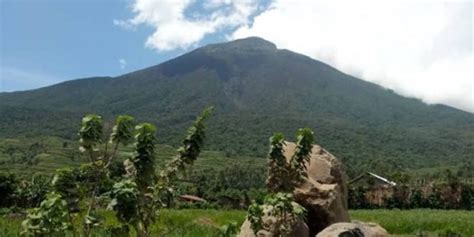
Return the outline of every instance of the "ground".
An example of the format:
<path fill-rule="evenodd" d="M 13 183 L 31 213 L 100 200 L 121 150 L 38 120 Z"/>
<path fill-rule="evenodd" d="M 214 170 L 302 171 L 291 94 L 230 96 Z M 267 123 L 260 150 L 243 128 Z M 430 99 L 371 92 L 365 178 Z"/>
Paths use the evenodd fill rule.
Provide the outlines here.
<path fill-rule="evenodd" d="M 420 233 L 441 234 L 455 233 L 460 235 L 453 236 L 474 236 L 474 211 L 437 210 L 417 209 L 415 210 L 351 210 L 350 213 L 353 219 L 370 222 L 377 222 L 395 236 L 412 236 Z M 232 210 L 199 210 L 189 209 L 187 210 L 162 210 L 161 216 L 153 227 L 153 233 L 166 233 L 166 237 L 205 237 L 220 236 L 220 227 L 231 222 L 236 222 L 239 227 L 245 218 L 246 211 Z M 4 216 L 0 218 L 0 236 L 8 237 L 19 236 L 19 232 L 21 227 L 21 220 L 16 218 Z M 104 212 L 106 219 L 106 225 L 116 225 L 117 221 L 111 212 Z M 107 236 L 101 231 L 97 231 L 95 236 Z"/>

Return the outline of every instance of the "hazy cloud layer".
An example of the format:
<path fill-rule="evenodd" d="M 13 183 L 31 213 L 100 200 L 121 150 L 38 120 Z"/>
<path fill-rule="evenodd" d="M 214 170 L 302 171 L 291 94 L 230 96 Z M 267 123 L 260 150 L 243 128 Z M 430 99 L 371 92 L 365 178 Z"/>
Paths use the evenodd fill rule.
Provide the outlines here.
<path fill-rule="evenodd" d="M 204 1 L 200 11 L 207 13 L 201 15 L 189 9 L 196 9 L 196 1 L 166 1 L 136 0 L 133 5 L 134 17 L 129 20 L 116 22 L 116 24 L 133 27 L 144 23 L 155 28 L 155 32 L 146 40 L 146 45 L 157 50 L 169 50 L 194 46 L 207 35 L 223 29 L 230 31 L 229 39 L 241 38 L 249 36 L 259 36 L 276 43 L 279 48 L 285 48 L 305 54 L 330 64 L 343 71 L 392 89 L 403 95 L 419 98 L 428 103 L 443 103 L 469 111 L 474 112 L 474 75 L 472 2 L 410 1 L 367 1 L 273 0 L 269 8 L 259 11 L 261 4 L 253 1 L 233 1 L 227 0 Z"/>

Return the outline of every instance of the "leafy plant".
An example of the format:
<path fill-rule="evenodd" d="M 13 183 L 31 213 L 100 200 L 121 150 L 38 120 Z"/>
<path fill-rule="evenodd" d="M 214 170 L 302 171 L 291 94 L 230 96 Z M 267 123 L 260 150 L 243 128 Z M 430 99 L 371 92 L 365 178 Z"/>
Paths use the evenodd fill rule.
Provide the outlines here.
<path fill-rule="evenodd" d="M 265 228 L 263 218 L 265 216 L 270 216 L 275 218 L 274 228 L 272 233 L 276 236 L 289 236 L 297 223 L 304 220 L 306 209 L 302 206 L 293 200 L 293 194 L 280 192 L 267 195 L 263 204 L 260 205 L 255 203 L 249 206 L 247 216 L 255 235 L 261 230 Z"/>
<path fill-rule="evenodd" d="M 277 194 L 272 194 L 267 197 L 264 204 L 268 206 L 270 211 L 269 211 L 268 215 L 276 217 L 279 222 L 278 227 L 277 236 L 288 236 L 291 232 L 295 224 L 304 219 L 306 209 L 300 205 L 293 200 L 293 195 L 289 193 L 275 193 Z"/>
<path fill-rule="evenodd" d="M 130 179 L 114 185 L 113 196 L 114 194 L 115 209 L 120 210 L 116 213 L 121 220 L 132 225 L 137 232 L 138 236 L 148 236 L 149 231 L 148 226 L 154 221 L 154 209 L 151 186 L 153 187 L 155 176 L 154 160 L 155 146 L 155 135 L 156 129 L 152 124 L 145 123 L 136 126 L 135 130 L 135 155 L 124 162 L 126 169 L 128 178 Z M 130 197 L 128 200 L 124 199 L 124 195 Z M 132 211 L 129 213 L 124 213 L 127 211 Z"/>
<path fill-rule="evenodd" d="M 236 221 L 235 223 L 234 221 L 232 222 L 230 222 L 224 225 L 220 228 L 220 233 L 222 237 L 235 237 L 239 230 L 239 228 Z"/>
<path fill-rule="evenodd" d="M 135 225 L 138 220 L 138 211 L 137 206 L 139 195 L 139 191 L 136 183 L 130 179 L 125 179 L 121 181 L 116 183 L 115 183 L 112 190 L 110 195 L 112 199 L 109 205 L 116 213 L 117 218 L 122 222 L 128 224 Z"/>
<path fill-rule="evenodd" d="M 102 144 L 103 128 L 103 122 L 101 116 L 91 114 L 84 117 L 82 121 L 82 125 L 79 131 L 80 140 L 79 141 L 81 145 L 80 150 L 85 153 L 89 153 L 90 161 L 92 163 L 81 166 L 81 177 L 86 187 L 93 187 L 89 189 L 90 194 L 89 203 L 83 224 L 84 236 L 90 236 L 91 226 L 99 226 L 101 218 L 98 215 L 94 214 L 94 210 L 99 194 L 99 190 L 107 180 L 110 173 L 108 168 L 116 155 L 119 147 L 119 145 L 128 145 L 132 139 L 133 118 L 130 116 L 124 115 L 117 117 L 116 122 L 110 135 L 109 142 L 106 142 L 102 152 L 98 149 L 98 145 Z M 108 147 L 109 143 L 113 144 L 114 148 L 111 154 L 109 154 Z"/>
<path fill-rule="evenodd" d="M 290 160 L 288 162 L 284 154 L 284 149 L 285 143 L 283 134 L 279 133 L 276 134 L 270 138 L 270 149 L 268 155 L 268 176 L 266 183 L 270 191 L 275 192 L 290 192 L 306 178 L 306 165 L 309 161 L 311 151 L 314 140 L 313 132 L 309 129 L 305 128 L 306 129 L 299 129 L 296 135 L 297 138 L 295 151 Z"/>
<path fill-rule="evenodd" d="M 90 161 L 92 162 L 96 160 L 95 159 L 94 151 L 96 151 L 96 146 L 101 142 L 103 130 L 103 124 L 102 117 L 94 114 L 90 114 L 85 116 L 82 120 L 81 127 L 78 134 L 80 138 L 79 142 L 81 143 L 80 150 L 83 152 L 89 152 Z"/>
<path fill-rule="evenodd" d="M 68 209 L 71 213 L 79 212 L 80 210 L 79 204 L 80 198 L 77 181 L 77 170 L 68 168 L 58 169 L 52 181 L 52 185 L 53 189 L 56 193 L 60 194 L 62 198 L 66 201 Z"/>
<path fill-rule="evenodd" d="M 248 209 L 247 219 L 248 219 L 251 225 L 251 227 L 255 235 L 262 229 L 263 229 L 263 221 L 264 211 L 263 206 L 258 204 L 254 202 L 254 203 L 251 204 Z"/>
<path fill-rule="evenodd" d="M 134 145 L 135 153 L 133 157 L 128 159 L 124 162 L 127 178 L 115 184 L 111 193 L 112 201 L 110 205 L 117 213 L 117 217 L 122 223 L 132 226 L 140 237 L 149 236 L 149 227 L 154 220 L 159 208 L 163 206 L 162 197 L 166 194 L 174 194 L 173 185 L 178 176 L 178 172 L 184 171 L 187 165 L 191 165 L 195 159 L 196 160 L 200 153 L 203 143 L 205 135 L 204 130 L 204 121 L 210 113 L 210 109 L 206 109 L 197 119 L 188 131 L 187 135 L 183 141 L 183 145 L 178 150 L 178 155 L 167 164 L 165 169 L 160 173 L 158 177 L 155 174 L 155 135 L 156 129 L 153 125 L 145 123 L 135 127 L 135 141 Z"/>
<path fill-rule="evenodd" d="M 36 236 L 40 237 L 47 236 L 60 236 L 67 230 L 72 230 L 73 225 L 71 217 L 68 211 L 68 207 L 67 203 L 59 193 L 53 192 L 48 194 L 46 199 L 41 203 L 39 208 L 35 208 L 29 211 L 26 220 L 22 224 L 23 230 L 21 234 L 25 236 Z"/>
<path fill-rule="evenodd" d="M 262 219 L 264 215 L 275 217 L 278 223 L 274 225 L 278 227 L 276 236 L 285 236 L 291 233 L 294 224 L 304 218 L 305 209 L 293 200 L 292 192 L 307 176 L 306 169 L 309 162 L 314 140 L 314 133 L 309 129 L 306 128 L 297 130 L 295 151 L 288 162 L 284 154 L 285 143 L 283 134 L 277 133 L 270 138 L 270 147 L 268 155 L 268 176 L 266 182 L 268 188 L 271 193 L 266 197 L 264 203 L 261 205 L 254 203 L 249 207 L 247 217 L 255 234 L 259 231 L 264 228 Z"/>
<path fill-rule="evenodd" d="M 204 110 L 189 129 L 187 130 L 187 134 L 182 142 L 182 146 L 178 150 L 178 155 L 171 160 L 159 174 L 157 185 L 155 187 L 155 194 L 157 198 L 155 201 L 165 206 L 167 202 L 163 202 L 163 199 L 169 199 L 174 192 L 174 184 L 180 172 L 183 173 L 187 165 L 192 165 L 199 155 L 201 151 L 205 137 L 205 133 L 204 131 L 205 127 L 204 123 L 214 108 L 210 107 Z"/>
<path fill-rule="evenodd" d="M 289 163 L 290 167 L 290 173 L 291 177 L 294 182 L 294 186 L 299 184 L 307 177 L 306 168 L 307 170 L 306 164 L 309 163 L 312 149 L 314 141 L 314 132 L 307 128 L 299 129 L 296 135 L 297 138 L 295 152 L 291 159 Z"/>
<path fill-rule="evenodd" d="M 97 115 L 87 115 L 82 121 L 82 125 L 79 131 L 80 141 L 80 150 L 89 156 L 90 163 L 84 164 L 78 169 L 64 169 L 58 170 L 52 182 L 53 190 L 41 204 L 39 208 L 32 210 L 24 224 L 24 234 L 46 234 L 52 233 L 64 234 L 64 231 L 72 228 L 72 214 L 80 211 L 79 204 L 82 198 L 87 203 L 83 223 L 83 236 L 90 236 L 92 227 L 100 225 L 103 218 L 95 213 L 96 204 L 101 194 L 99 191 L 111 182 L 109 167 L 117 153 L 119 145 L 127 145 L 134 141 L 134 155 L 124 162 L 124 166 L 126 177 L 113 185 L 109 193 L 112 199 L 109 205 L 116 213 L 117 217 L 124 225 L 112 231 L 126 235 L 128 231 L 128 225 L 132 226 L 140 237 L 149 236 L 149 227 L 155 219 L 156 213 L 162 205 L 161 198 L 162 190 L 167 190 L 168 194 L 173 192 L 173 186 L 178 176 L 178 172 L 183 172 L 188 165 L 192 165 L 200 154 L 205 136 L 204 129 L 204 121 L 209 115 L 212 108 L 207 108 L 197 119 L 188 131 L 182 145 L 178 150 L 178 155 L 167 164 L 166 169 L 157 176 L 155 172 L 155 139 L 156 128 L 152 124 L 144 123 L 137 125 L 133 131 L 133 118 L 129 116 L 119 116 L 107 142 L 102 141 L 103 131 L 103 122 L 101 117 Z M 111 153 L 107 150 L 109 143 L 113 145 L 113 149 Z M 100 146 L 105 143 L 102 150 Z"/>

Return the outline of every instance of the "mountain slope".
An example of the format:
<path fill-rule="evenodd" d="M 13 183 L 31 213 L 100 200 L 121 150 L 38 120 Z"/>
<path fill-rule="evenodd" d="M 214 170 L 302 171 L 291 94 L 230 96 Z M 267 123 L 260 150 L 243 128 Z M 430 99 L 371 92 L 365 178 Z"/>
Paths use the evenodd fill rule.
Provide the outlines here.
<path fill-rule="evenodd" d="M 81 116 L 86 113 L 99 113 L 110 119 L 119 114 L 130 114 L 143 121 L 150 121 L 158 125 L 160 143 L 176 144 L 184 129 L 205 106 L 212 105 L 216 107 L 215 113 L 209 123 L 209 149 L 225 150 L 230 154 L 264 155 L 267 149 L 268 137 L 278 131 L 284 132 L 291 140 L 296 128 L 309 127 L 315 130 L 318 142 L 338 156 L 353 164 L 375 160 L 394 160 L 408 167 L 417 167 L 453 164 L 461 160 L 474 159 L 474 115 L 444 105 L 427 105 L 418 100 L 402 97 L 381 87 L 343 73 L 323 63 L 290 51 L 278 49 L 271 43 L 259 38 L 249 38 L 225 43 L 206 46 L 161 64 L 114 78 L 93 78 L 71 81 L 48 87 L 30 91 L 0 94 L 0 136 L 7 137 L 28 135 L 33 136 L 40 133 L 74 138 Z"/>

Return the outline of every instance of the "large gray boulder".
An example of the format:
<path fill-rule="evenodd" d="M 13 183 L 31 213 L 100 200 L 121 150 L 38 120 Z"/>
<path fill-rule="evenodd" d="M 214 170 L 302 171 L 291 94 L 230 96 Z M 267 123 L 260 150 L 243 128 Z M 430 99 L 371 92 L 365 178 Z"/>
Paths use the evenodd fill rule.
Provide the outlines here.
<path fill-rule="evenodd" d="M 301 237 L 314 236 L 328 226 L 334 223 L 341 222 L 350 222 L 350 218 L 347 209 L 348 190 L 347 189 L 347 178 L 342 163 L 335 157 L 318 145 L 314 145 L 312 151 L 309 163 L 307 165 L 307 178 L 300 186 L 295 189 L 294 194 L 295 201 L 307 209 L 306 223 L 299 223 L 295 226 L 291 236 L 296 237 Z M 276 236 L 274 231 L 278 225 L 278 221 L 274 217 L 264 216 L 263 218 L 265 230 L 258 232 L 257 236 Z M 255 237 L 248 221 L 245 221 L 241 228 L 240 237 Z M 288 141 L 284 149 L 286 158 L 289 161 L 294 153 L 296 145 Z"/>
<path fill-rule="evenodd" d="M 326 228 L 322 231 L 315 236 L 317 237 L 388 237 L 390 236 L 387 231 L 377 224 L 373 223 L 366 223 L 355 221 L 352 223 L 337 223 L 330 226 Z"/>
<path fill-rule="evenodd" d="M 314 145 L 312 151 L 310 160 L 307 166 L 307 172 L 308 178 L 300 186 L 295 189 L 294 193 L 295 201 L 304 206 L 307 210 L 307 224 L 309 228 L 310 236 L 314 236 L 328 226 L 334 223 L 341 222 L 350 222 L 347 202 L 348 198 L 347 181 L 348 179 L 342 163 L 333 155 L 318 145 Z M 296 145 L 287 141 L 285 148 L 285 157 L 289 160 L 294 153 Z"/>

